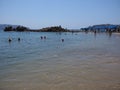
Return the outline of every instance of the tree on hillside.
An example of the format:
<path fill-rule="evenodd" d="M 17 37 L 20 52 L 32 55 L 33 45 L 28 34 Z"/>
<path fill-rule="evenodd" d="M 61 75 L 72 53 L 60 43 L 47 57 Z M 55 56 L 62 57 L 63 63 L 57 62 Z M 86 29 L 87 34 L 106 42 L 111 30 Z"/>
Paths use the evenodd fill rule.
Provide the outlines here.
<path fill-rule="evenodd" d="M 27 28 L 22 26 L 18 26 L 17 28 L 16 26 L 16 31 L 23 31 L 27 30 Z"/>
<path fill-rule="evenodd" d="M 9 26 L 5 27 L 4 31 L 12 31 L 13 30 L 12 26 Z"/>

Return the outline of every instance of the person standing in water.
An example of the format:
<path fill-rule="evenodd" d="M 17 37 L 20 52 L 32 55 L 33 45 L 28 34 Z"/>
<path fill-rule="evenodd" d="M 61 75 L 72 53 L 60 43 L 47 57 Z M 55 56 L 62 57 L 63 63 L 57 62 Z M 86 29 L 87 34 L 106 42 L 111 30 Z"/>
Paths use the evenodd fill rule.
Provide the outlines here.
<path fill-rule="evenodd" d="M 22 39 L 18 38 L 18 42 L 19 41 Z"/>
<path fill-rule="evenodd" d="M 46 36 L 44 36 L 44 39 L 46 39 Z"/>
<path fill-rule="evenodd" d="M 64 39 L 61 39 L 62 42 L 64 42 Z"/>
<path fill-rule="evenodd" d="M 7 40 L 10 42 L 13 40 L 10 38 Z"/>

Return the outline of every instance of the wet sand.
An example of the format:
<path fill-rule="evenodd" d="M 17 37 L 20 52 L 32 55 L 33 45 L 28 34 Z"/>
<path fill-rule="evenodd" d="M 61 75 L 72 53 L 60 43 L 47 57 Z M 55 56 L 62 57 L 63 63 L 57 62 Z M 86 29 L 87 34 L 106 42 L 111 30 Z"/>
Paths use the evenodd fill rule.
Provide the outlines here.
<path fill-rule="evenodd" d="M 11 73 L 5 74 L 3 80 L 1 77 L 0 86 L 1 84 L 0 90 L 43 90 L 119 90 L 120 88 L 120 70 L 119 72 L 120 66 L 120 60 L 116 58 L 105 55 L 98 56 L 94 55 L 90 55 L 86 57 L 88 58 L 84 58 L 80 60 L 79 58 L 75 59 L 71 57 L 69 57 L 59 58 L 59 60 L 54 58 L 52 62 L 47 61 L 42 63 L 40 62 L 28 61 L 30 62 L 20 63 L 11 67 L 13 67 L 13 71 Z"/>

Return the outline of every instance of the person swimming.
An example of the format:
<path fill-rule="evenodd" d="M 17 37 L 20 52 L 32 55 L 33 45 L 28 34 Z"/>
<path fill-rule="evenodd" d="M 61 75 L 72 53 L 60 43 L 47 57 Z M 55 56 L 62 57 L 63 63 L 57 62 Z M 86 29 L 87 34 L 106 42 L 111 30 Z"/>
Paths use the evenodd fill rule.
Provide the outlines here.
<path fill-rule="evenodd" d="M 62 42 L 64 42 L 64 39 L 61 39 Z"/>
<path fill-rule="evenodd" d="M 7 40 L 10 42 L 13 40 L 10 38 Z"/>
<path fill-rule="evenodd" d="M 46 39 L 46 36 L 44 36 L 44 39 Z"/>
<path fill-rule="evenodd" d="M 42 35 L 41 38 L 42 39 L 43 39 Z"/>
<path fill-rule="evenodd" d="M 20 41 L 20 38 L 18 38 L 18 41 Z"/>

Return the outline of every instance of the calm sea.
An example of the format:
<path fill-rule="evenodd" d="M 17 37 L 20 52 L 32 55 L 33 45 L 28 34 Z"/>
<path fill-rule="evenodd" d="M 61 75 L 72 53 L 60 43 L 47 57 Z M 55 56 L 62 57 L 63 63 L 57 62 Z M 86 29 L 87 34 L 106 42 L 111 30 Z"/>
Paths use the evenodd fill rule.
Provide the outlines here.
<path fill-rule="evenodd" d="M 120 90 L 120 34 L 114 34 L 110 35 L 106 33 L 96 33 L 98 34 L 90 33 L 71 33 L 39 32 L 2 32 L 1 30 L 0 35 L 0 90 Z M 46 39 L 42 39 L 39 37 L 44 36 L 48 37 Z M 10 37 L 12 40 L 11 42 L 7 42 Z M 19 42 L 18 39 L 20 36 L 21 40 Z M 61 41 L 61 39 L 64 39 L 64 42 Z"/>

